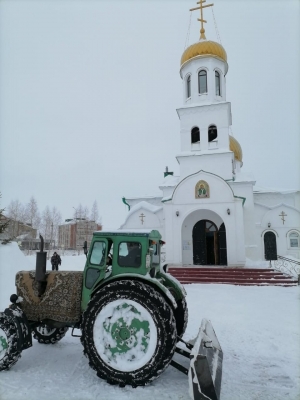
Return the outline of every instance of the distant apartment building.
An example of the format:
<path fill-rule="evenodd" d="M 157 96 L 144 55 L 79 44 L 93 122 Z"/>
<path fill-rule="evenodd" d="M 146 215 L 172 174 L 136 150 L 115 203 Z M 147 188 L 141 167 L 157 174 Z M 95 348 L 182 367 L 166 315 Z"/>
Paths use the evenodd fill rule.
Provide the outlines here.
<path fill-rule="evenodd" d="M 86 241 L 89 248 L 92 238 L 93 232 L 96 231 L 102 230 L 102 225 L 90 220 L 82 218 L 76 218 L 72 219 L 67 219 L 64 224 L 58 226 L 58 247 L 64 249 L 74 249 L 83 248 L 85 240 Z"/>

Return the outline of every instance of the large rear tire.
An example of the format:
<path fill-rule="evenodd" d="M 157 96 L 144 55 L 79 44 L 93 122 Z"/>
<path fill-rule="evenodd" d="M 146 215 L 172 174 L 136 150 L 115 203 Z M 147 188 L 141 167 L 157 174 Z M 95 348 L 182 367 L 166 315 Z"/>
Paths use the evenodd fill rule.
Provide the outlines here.
<path fill-rule="evenodd" d="M 22 350 L 19 350 L 18 335 L 17 328 L 12 317 L 9 316 L 2 312 L 0 314 L 0 371 L 10 369 L 18 360 L 21 356 Z"/>
<path fill-rule="evenodd" d="M 33 337 L 40 343 L 45 344 L 54 344 L 61 340 L 65 335 L 69 328 L 68 327 L 60 328 L 52 328 L 45 324 L 42 324 L 32 329 L 33 333 Z"/>
<path fill-rule="evenodd" d="M 91 299 L 83 316 L 81 341 L 84 347 L 84 354 L 88 357 L 90 366 L 97 371 L 97 375 L 101 378 L 112 384 L 139 386 L 147 384 L 157 378 L 169 364 L 175 351 L 177 334 L 175 317 L 171 308 L 162 295 L 150 286 L 139 281 L 122 280 L 114 282 L 104 287 Z"/>

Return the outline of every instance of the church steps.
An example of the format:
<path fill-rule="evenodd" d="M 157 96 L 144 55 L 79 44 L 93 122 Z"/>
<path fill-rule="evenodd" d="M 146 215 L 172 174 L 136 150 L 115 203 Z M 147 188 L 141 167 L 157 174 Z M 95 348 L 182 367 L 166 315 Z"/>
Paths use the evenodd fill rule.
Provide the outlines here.
<path fill-rule="evenodd" d="M 264 275 L 248 274 L 220 274 L 222 273 L 216 274 L 192 274 L 185 273 L 187 274 L 177 274 L 176 277 L 184 278 L 186 277 L 190 279 L 193 278 L 193 279 L 200 278 L 215 279 L 224 277 L 230 279 L 242 279 L 240 278 L 247 279 L 268 279 L 266 280 L 273 279 L 290 279 L 290 277 L 286 276 L 279 275 L 275 275 L 269 274 L 271 275 L 262 274 Z M 175 276 L 173 273 L 171 274 Z"/>
<path fill-rule="evenodd" d="M 225 284 L 239 286 L 277 286 L 286 287 L 297 286 L 297 283 L 293 282 L 277 283 L 276 281 L 275 283 L 269 282 L 266 283 L 262 282 L 251 282 L 247 281 L 243 282 L 208 282 L 210 281 L 202 282 L 187 281 L 189 280 L 185 281 L 181 281 L 182 284 L 191 284 L 195 283 L 200 284 Z"/>
<path fill-rule="evenodd" d="M 210 268 L 206 267 L 196 267 L 194 266 L 189 268 L 187 267 L 179 268 L 181 267 L 172 267 L 168 268 L 168 272 L 178 279 L 182 283 L 215 283 L 239 285 L 250 285 L 265 286 L 269 285 L 274 286 L 295 286 L 299 283 L 297 280 L 278 271 L 272 269 L 224 268 L 218 268 L 214 267 Z"/>
<path fill-rule="evenodd" d="M 278 273 L 246 273 L 241 272 L 241 273 L 236 272 L 230 273 L 232 272 L 223 272 L 219 271 L 215 272 L 205 271 L 193 272 L 195 271 L 187 272 L 177 272 L 168 271 L 172 274 L 178 276 L 199 277 L 203 276 L 210 277 L 222 276 L 231 277 L 237 278 L 235 277 L 244 277 L 259 278 L 257 277 L 264 278 L 268 278 L 266 279 L 274 278 L 289 279 L 290 277 L 289 276 Z"/>
<path fill-rule="evenodd" d="M 222 267 L 218 267 L 210 266 L 212 267 L 193 266 L 187 267 L 173 266 L 169 265 L 167 270 L 174 270 L 187 271 L 189 272 L 193 270 L 198 271 L 218 271 L 239 272 L 258 272 L 262 273 L 262 272 L 266 273 L 273 272 L 279 273 L 280 272 L 270 268 L 253 268 L 233 267 L 228 267 L 226 266 Z"/>

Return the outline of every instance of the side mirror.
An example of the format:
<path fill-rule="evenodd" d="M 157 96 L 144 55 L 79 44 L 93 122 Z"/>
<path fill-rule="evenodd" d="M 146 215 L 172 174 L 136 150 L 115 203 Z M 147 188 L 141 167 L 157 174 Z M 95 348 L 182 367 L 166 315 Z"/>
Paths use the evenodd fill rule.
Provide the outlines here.
<path fill-rule="evenodd" d="M 87 245 L 87 241 L 84 241 L 84 247 L 83 245 L 84 253 L 86 256 L 87 257 L 88 252 Z"/>
<path fill-rule="evenodd" d="M 149 253 L 152 254 L 154 253 L 154 251 L 153 247 L 149 247 Z"/>

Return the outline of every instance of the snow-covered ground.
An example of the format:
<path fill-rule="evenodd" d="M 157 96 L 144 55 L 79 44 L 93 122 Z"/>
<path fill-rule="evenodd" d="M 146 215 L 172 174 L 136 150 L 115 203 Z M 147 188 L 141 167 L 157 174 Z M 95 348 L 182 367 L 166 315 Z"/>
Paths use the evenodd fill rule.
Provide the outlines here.
<path fill-rule="evenodd" d="M 184 338 L 188 340 L 196 336 L 202 318 L 206 317 L 211 320 L 224 353 L 223 374 L 221 400 L 300 400 L 300 287 L 248 287 L 224 285 L 208 285 L 194 284 L 185 286 L 189 311 L 189 322 Z M 154 399 L 167 400 L 189 400 L 187 377 L 170 366 L 152 385 L 134 389 L 130 387 L 122 388 L 110 385 L 98 378 L 83 355 L 79 338 L 72 337 L 69 331 L 65 338 L 55 345 L 43 345 L 34 341 L 33 347 L 24 351 L 20 360 L 8 371 L 0 372 L 0 400 L 116 400 L 142 400 Z M 9 297 L 14 291 L 14 275 L 18 270 L 35 268 L 35 256 L 24 256 L 19 250 L 17 244 L 13 243 L 5 246 L 0 245 L 0 311 L 9 304 Z M 72 270 L 80 270 L 84 267 L 85 255 L 78 256 L 63 256 L 61 269 Z"/>

